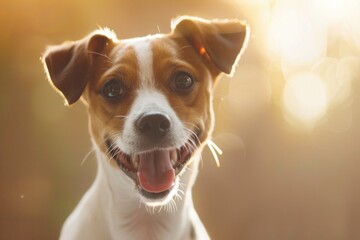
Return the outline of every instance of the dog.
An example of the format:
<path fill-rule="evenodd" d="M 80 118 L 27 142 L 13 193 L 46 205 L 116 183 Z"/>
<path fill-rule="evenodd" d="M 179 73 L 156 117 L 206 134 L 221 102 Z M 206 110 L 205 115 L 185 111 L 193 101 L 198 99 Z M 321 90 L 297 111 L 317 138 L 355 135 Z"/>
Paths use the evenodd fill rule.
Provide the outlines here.
<path fill-rule="evenodd" d="M 64 224 L 60 234 L 61 240 L 148 239 L 160 240 L 179 239 L 210 239 L 208 234 L 193 206 L 192 197 L 192 189 L 197 175 L 201 152 L 211 135 L 214 125 L 214 116 L 212 104 L 214 87 L 221 74 L 231 75 L 247 43 L 250 29 L 245 22 L 237 20 L 205 20 L 197 17 L 184 16 L 173 19 L 170 33 L 150 35 L 143 37 L 121 40 L 110 29 L 98 29 L 83 39 L 47 47 L 42 59 L 50 83 L 64 97 L 66 105 L 71 105 L 80 99 L 86 106 L 89 118 L 89 129 L 98 164 L 96 179 Z"/>

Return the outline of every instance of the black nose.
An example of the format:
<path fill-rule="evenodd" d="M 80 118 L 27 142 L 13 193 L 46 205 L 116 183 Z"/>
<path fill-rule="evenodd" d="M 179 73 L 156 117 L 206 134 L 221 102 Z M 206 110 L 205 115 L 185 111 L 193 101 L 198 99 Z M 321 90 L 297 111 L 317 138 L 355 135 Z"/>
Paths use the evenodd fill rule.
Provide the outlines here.
<path fill-rule="evenodd" d="M 154 140 L 159 139 L 165 136 L 169 130 L 171 125 L 171 121 L 169 117 L 169 116 L 166 115 L 161 113 L 148 113 L 140 116 L 138 120 L 136 122 L 136 127 L 139 132 L 149 138 Z"/>

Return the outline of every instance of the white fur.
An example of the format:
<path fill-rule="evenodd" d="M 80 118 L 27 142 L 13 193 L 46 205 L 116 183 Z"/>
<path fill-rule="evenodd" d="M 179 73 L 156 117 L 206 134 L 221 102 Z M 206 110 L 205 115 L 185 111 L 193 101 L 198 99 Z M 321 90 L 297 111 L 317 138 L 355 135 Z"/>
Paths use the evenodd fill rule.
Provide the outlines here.
<path fill-rule="evenodd" d="M 150 39 L 146 39 L 134 45 L 134 48 L 139 68 L 139 72 L 138 70 L 140 81 L 142 82 L 143 86 L 149 86 L 153 85 L 154 80 L 153 67 L 153 57 L 151 45 L 151 41 Z"/>
<path fill-rule="evenodd" d="M 199 152 L 194 157 L 193 166 L 181 176 L 181 183 L 184 187 L 184 193 L 181 198 L 176 200 L 176 211 L 170 211 L 165 207 L 149 208 L 142 204 L 138 196 L 133 182 L 121 171 L 110 166 L 104 156 L 100 151 L 94 142 L 94 147 L 97 153 L 98 169 L 96 178 L 92 186 L 83 197 L 77 207 L 68 218 L 64 225 L 60 236 L 60 240 L 80 240 L 84 239 L 91 240 L 107 239 L 112 240 L 120 239 L 133 240 L 162 240 L 160 239 L 185 240 L 190 239 L 191 226 L 193 226 L 196 235 L 196 239 L 203 240 L 209 239 L 208 235 L 197 214 L 193 206 L 191 192 L 197 172 L 199 161 Z"/>

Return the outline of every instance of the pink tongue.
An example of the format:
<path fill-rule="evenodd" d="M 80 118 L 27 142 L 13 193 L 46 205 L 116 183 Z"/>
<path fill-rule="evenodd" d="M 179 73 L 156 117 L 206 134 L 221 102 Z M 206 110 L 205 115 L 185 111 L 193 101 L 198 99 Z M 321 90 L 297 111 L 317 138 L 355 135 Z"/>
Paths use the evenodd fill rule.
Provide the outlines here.
<path fill-rule="evenodd" d="M 149 192 L 156 193 L 162 192 L 169 189 L 172 185 L 175 177 L 175 171 L 172 166 L 170 159 L 170 154 L 168 150 L 159 150 L 157 151 L 149 152 L 139 155 L 139 164 L 138 173 L 137 173 L 141 187 L 145 190 Z"/>

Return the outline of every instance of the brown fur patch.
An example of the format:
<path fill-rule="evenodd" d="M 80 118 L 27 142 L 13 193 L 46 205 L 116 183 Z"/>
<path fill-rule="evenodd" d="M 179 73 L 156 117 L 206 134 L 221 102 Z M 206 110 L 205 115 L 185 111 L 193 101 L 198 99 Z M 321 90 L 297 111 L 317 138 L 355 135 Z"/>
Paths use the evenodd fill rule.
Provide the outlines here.
<path fill-rule="evenodd" d="M 103 58 L 101 62 L 98 63 L 97 72 L 93 74 L 98 77 L 91 82 L 90 82 L 86 91 L 86 98 L 90 122 L 90 131 L 92 136 L 100 147 L 103 152 L 106 152 L 106 147 L 104 143 L 105 137 L 113 136 L 113 135 L 122 131 L 126 117 L 136 96 L 136 90 L 139 86 L 138 73 L 138 65 L 134 49 L 132 47 L 128 47 L 121 43 L 118 43 L 108 54 L 108 59 Z M 126 94 L 118 101 L 110 102 L 102 96 L 102 88 L 106 82 L 113 79 L 120 79 L 126 87 Z M 119 57 L 119 52 L 123 53 Z M 115 166 L 115 162 L 110 162 Z"/>

